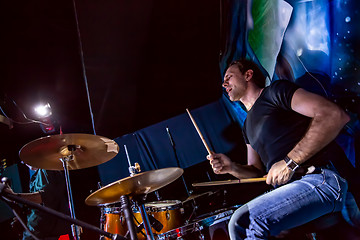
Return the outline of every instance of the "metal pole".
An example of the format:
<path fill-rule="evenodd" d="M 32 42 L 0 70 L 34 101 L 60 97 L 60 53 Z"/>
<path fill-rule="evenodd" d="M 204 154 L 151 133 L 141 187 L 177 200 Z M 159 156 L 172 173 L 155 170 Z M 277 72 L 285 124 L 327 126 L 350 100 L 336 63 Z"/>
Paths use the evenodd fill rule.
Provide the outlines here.
<path fill-rule="evenodd" d="M 123 195 L 120 197 L 121 207 L 122 209 L 126 219 L 127 225 L 130 235 L 131 240 L 137 240 L 137 234 L 134 223 L 133 218 L 133 216 L 131 208 L 129 201 L 129 199 L 127 195 Z"/>
<path fill-rule="evenodd" d="M 148 216 L 147 215 L 146 210 L 144 204 L 142 204 L 139 206 L 139 210 L 142 218 L 145 231 L 146 232 L 147 240 L 153 240 L 155 239 L 153 235 L 151 227 Z"/>
<path fill-rule="evenodd" d="M 69 174 L 68 165 L 68 161 L 71 159 L 73 155 L 71 155 L 68 157 L 60 158 L 61 162 L 62 160 L 64 170 L 66 183 L 68 199 L 70 212 L 71 218 L 76 219 L 75 214 L 73 201 L 71 187 L 70 179 Z M 80 240 L 80 238 L 78 228 L 76 225 L 72 224 L 71 226 L 72 232 L 74 239 L 79 240 Z"/>

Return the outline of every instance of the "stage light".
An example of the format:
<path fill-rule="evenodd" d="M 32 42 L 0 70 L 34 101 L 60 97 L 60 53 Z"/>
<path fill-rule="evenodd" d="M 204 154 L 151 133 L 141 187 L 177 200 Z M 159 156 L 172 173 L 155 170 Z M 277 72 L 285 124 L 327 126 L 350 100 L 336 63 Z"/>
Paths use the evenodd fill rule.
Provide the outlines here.
<path fill-rule="evenodd" d="M 46 118 L 52 115 L 51 108 L 50 104 L 48 103 L 44 105 L 39 105 L 34 108 L 35 111 L 40 118 Z"/>
<path fill-rule="evenodd" d="M 52 111 L 51 107 L 49 103 L 45 103 L 47 104 L 41 104 L 37 105 L 34 109 L 40 121 L 37 121 L 40 123 L 40 127 L 44 133 L 48 134 L 56 131 L 55 122 L 56 122 L 52 115 Z"/>

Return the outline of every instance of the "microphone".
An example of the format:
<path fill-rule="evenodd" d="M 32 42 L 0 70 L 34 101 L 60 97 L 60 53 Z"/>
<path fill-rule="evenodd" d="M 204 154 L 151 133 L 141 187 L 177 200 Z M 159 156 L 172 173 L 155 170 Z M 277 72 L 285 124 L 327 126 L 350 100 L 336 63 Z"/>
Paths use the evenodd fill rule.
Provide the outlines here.
<path fill-rule="evenodd" d="M 163 228 L 163 224 L 151 215 L 148 215 L 150 223 L 151 226 L 158 232 L 160 232 Z"/>
<path fill-rule="evenodd" d="M 151 215 L 147 214 L 149 215 L 147 215 L 151 226 L 153 228 L 158 232 L 160 232 L 163 228 L 163 224 Z M 144 223 L 143 222 L 138 226 L 137 227 L 137 233 L 141 232 L 144 227 Z"/>

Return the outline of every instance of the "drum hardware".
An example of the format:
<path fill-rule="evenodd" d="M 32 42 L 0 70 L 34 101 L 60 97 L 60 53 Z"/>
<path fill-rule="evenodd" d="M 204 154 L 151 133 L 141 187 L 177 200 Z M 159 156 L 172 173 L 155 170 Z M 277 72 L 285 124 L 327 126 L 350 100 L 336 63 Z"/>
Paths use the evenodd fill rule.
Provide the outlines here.
<path fill-rule="evenodd" d="M 223 224 L 227 224 L 231 216 L 235 210 L 231 208 L 230 209 L 226 208 L 227 209 L 220 209 L 210 213 L 206 214 L 201 217 L 201 216 L 193 222 L 161 234 L 157 235 L 157 240 L 170 240 L 191 239 L 191 240 L 198 239 L 198 240 L 211 239 L 212 238 L 211 234 L 213 231 L 214 226 Z"/>
<path fill-rule="evenodd" d="M 169 168 L 159 169 L 140 173 L 125 178 L 112 183 L 96 191 L 88 196 L 84 202 L 88 205 L 93 206 L 118 202 L 124 196 L 131 198 L 135 202 L 139 209 L 146 233 L 147 239 L 154 239 L 151 228 L 149 218 L 146 213 L 145 205 L 142 198 L 147 194 L 157 190 L 174 181 L 183 174 L 183 169 L 174 167 Z M 134 224 L 128 213 L 127 216 L 127 223 L 131 225 L 134 231 L 133 235 L 136 234 Z M 123 209 L 129 212 L 129 206 Z"/>
<path fill-rule="evenodd" d="M 25 163 L 33 167 L 49 170 L 64 170 L 71 218 L 76 219 L 75 214 L 69 174 L 69 170 L 91 167 L 107 161 L 114 157 L 118 152 L 118 146 L 115 141 L 99 136 L 84 134 L 59 134 L 40 138 L 29 143 L 22 147 L 19 153 L 20 159 Z M 77 240 L 80 240 L 80 229 L 75 224 L 71 225 L 73 237 Z"/>
<path fill-rule="evenodd" d="M 133 167 L 131 164 L 130 158 L 129 156 L 126 145 L 124 145 L 124 147 L 127 158 L 129 166 L 129 172 L 131 177 L 135 175 L 137 173 L 141 172 L 141 170 L 140 166 L 136 161 Z"/>
<path fill-rule="evenodd" d="M 197 211 L 199 207 L 197 205 L 193 205 L 193 208 L 191 209 L 193 209 L 189 217 L 186 221 L 186 223 L 189 223 L 193 216 L 195 215 L 196 211 L 196 209 Z"/>
<path fill-rule="evenodd" d="M 131 206 L 129 203 L 129 198 L 127 195 L 123 195 L 120 197 L 121 207 L 125 216 L 125 218 L 130 236 L 131 239 L 134 240 L 138 240 L 137 235 L 133 221 L 133 216 L 131 208 Z"/>

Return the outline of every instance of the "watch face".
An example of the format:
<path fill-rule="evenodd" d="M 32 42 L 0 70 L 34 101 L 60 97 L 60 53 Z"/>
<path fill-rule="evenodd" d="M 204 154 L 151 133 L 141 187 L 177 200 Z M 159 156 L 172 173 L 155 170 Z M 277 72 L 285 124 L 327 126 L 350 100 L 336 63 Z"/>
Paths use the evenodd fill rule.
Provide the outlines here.
<path fill-rule="evenodd" d="M 284 159 L 288 160 L 287 163 L 288 168 L 292 170 L 293 171 L 295 171 L 299 166 L 298 164 L 291 159 L 287 157 Z"/>
<path fill-rule="evenodd" d="M 289 162 L 288 166 L 292 169 L 294 169 L 297 165 L 294 161 L 290 161 L 292 162 Z"/>

